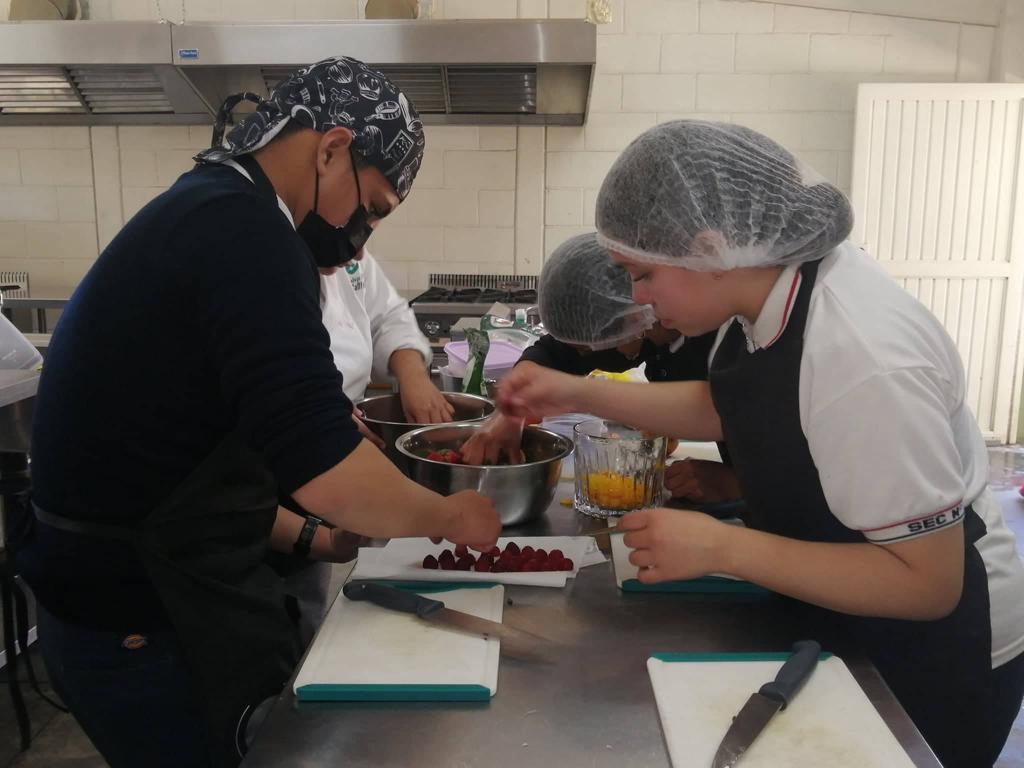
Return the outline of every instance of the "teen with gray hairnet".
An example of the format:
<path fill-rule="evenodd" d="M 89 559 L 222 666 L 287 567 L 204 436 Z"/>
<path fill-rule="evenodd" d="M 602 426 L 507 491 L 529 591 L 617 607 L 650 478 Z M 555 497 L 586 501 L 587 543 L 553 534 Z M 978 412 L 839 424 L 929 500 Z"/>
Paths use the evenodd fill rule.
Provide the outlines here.
<path fill-rule="evenodd" d="M 662 324 L 691 336 L 720 328 L 707 381 L 641 385 L 581 379 L 535 368 L 515 370 L 501 383 L 500 406 L 513 415 L 585 411 L 693 440 L 726 440 L 749 512 L 746 529 L 725 525 L 705 515 L 662 508 L 631 513 L 619 523 L 644 583 L 726 572 L 823 609 L 823 627 L 836 627 L 871 658 L 946 767 L 993 765 L 1024 695 L 1024 575 L 1014 541 L 988 488 L 988 459 L 982 435 L 965 401 L 965 376 L 957 350 L 936 317 L 902 289 L 862 250 L 846 241 L 853 219 L 847 199 L 769 139 L 741 126 L 682 120 L 658 126 L 639 136 L 620 156 L 602 185 L 595 212 L 600 241 L 633 276 L 635 301 L 651 305 Z"/>

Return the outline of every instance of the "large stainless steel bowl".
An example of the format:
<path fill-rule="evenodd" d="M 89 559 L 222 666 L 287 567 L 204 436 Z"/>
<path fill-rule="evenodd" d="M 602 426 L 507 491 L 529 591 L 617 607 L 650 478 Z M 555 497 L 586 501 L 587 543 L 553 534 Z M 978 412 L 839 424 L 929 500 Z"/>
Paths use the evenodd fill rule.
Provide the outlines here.
<path fill-rule="evenodd" d="M 536 426 L 528 426 L 524 431 L 522 447 L 526 460 L 525 464 L 488 466 L 456 465 L 426 459 L 419 454 L 444 449 L 459 449 L 482 425 L 478 423 L 460 423 L 421 428 L 408 433 L 397 439 L 396 447 L 410 463 L 412 479 L 424 486 L 445 495 L 468 489 L 478 491 L 492 500 L 504 525 L 518 525 L 539 518 L 553 499 L 560 475 L 562 462 L 573 450 L 573 440 Z"/>
<path fill-rule="evenodd" d="M 411 424 L 406 421 L 399 394 L 388 394 L 366 398 L 355 404 L 364 414 L 363 420 L 372 432 L 379 436 L 385 443 L 385 452 L 389 459 L 407 475 L 411 471 L 407 459 L 394 447 L 398 438 L 414 429 L 429 425 L 421 424 Z M 495 407 L 493 402 L 485 398 L 468 394 L 447 392 L 443 394 L 455 410 L 453 421 L 458 422 L 481 421 L 494 411 Z"/>

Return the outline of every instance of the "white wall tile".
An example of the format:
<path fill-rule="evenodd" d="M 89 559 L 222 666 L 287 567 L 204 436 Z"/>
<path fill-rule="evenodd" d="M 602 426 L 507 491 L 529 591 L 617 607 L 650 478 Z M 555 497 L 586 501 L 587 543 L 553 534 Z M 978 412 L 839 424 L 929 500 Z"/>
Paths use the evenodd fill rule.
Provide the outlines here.
<path fill-rule="evenodd" d="M 395 288 L 400 291 L 408 289 L 409 265 L 405 263 L 396 262 L 384 260 L 379 260 L 378 263 L 388 279 Z"/>
<path fill-rule="evenodd" d="M 189 136 L 189 147 L 197 150 L 204 149 L 210 146 L 212 135 L 212 127 L 208 125 L 198 125 L 194 126 L 188 126 Z"/>
<path fill-rule="evenodd" d="M 157 186 L 157 169 L 156 152 L 149 149 L 129 149 L 121 149 L 120 155 L 121 181 L 126 186 Z"/>
<path fill-rule="evenodd" d="M 545 224 L 549 226 L 556 225 L 581 226 L 582 222 L 582 190 L 576 189 L 562 189 L 560 190 L 549 190 L 546 196 L 545 217 Z"/>
<path fill-rule="evenodd" d="M 91 223 L 59 222 L 25 222 L 26 253 L 35 259 L 94 259 L 98 255 L 95 226 Z"/>
<path fill-rule="evenodd" d="M 425 126 L 426 147 L 431 151 L 446 149 L 479 149 L 480 131 L 477 126 Z"/>
<path fill-rule="evenodd" d="M 23 149 L 53 147 L 53 129 L 45 126 L 31 127 L 18 126 L 16 127 L 0 127 L 0 148 Z"/>
<path fill-rule="evenodd" d="M 349 19 L 359 19 L 358 6 L 357 0 L 295 0 L 294 18 L 304 20 Z"/>
<path fill-rule="evenodd" d="M 23 256 L 19 258 L 8 258 L 3 261 L 4 268 L 16 271 L 22 270 L 30 272 L 32 290 L 35 295 L 50 296 L 69 296 L 94 262 L 94 259 L 64 259 L 36 258 L 32 256 Z"/>
<path fill-rule="evenodd" d="M 157 3 L 150 0 L 111 0 L 111 11 L 113 19 L 120 20 L 155 20 L 160 18 L 157 12 Z M 172 3 L 166 3 L 167 7 L 163 9 L 165 15 L 169 17 L 176 12 L 180 18 L 180 3 L 175 9 Z"/>
<path fill-rule="evenodd" d="M 98 244 L 101 250 L 115 237 L 124 223 L 120 152 L 118 142 L 118 128 L 111 126 L 97 126 L 89 129 L 93 159 L 94 191 L 96 203 L 97 232 Z"/>
<path fill-rule="evenodd" d="M 698 74 L 696 108 L 701 111 L 766 111 L 772 109 L 770 89 L 770 76 L 765 74 Z"/>
<path fill-rule="evenodd" d="M 56 186 L 41 186 L 5 185 L 0 187 L 0 221 L 58 221 L 58 210 Z"/>
<path fill-rule="evenodd" d="M 26 184 L 43 185 L 92 186 L 92 165 L 91 154 L 88 149 L 24 149 L 19 152 L 22 182 Z"/>
<path fill-rule="evenodd" d="M 388 219 L 388 224 L 395 226 L 427 226 L 438 225 L 461 226 L 475 226 L 478 222 L 478 194 L 476 189 L 429 189 L 419 190 L 414 183 L 413 191 L 409 196 Z"/>
<path fill-rule="evenodd" d="M 595 74 L 593 82 L 590 100 L 590 112 L 617 112 L 622 110 L 622 87 L 623 75 L 617 74 L 612 75 L 602 74 Z"/>
<path fill-rule="evenodd" d="M 873 73 L 882 72 L 886 39 L 881 36 L 836 34 L 820 35 L 816 34 L 811 37 L 810 66 L 811 72 L 854 72 Z"/>
<path fill-rule="evenodd" d="M 852 151 L 837 152 L 837 186 L 845 193 L 849 196 L 851 189 L 852 159 Z"/>
<path fill-rule="evenodd" d="M 792 151 L 801 148 L 802 131 L 805 113 L 783 112 L 767 113 L 735 113 L 731 115 L 731 122 L 751 128 L 765 135 Z"/>
<path fill-rule="evenodd" d="M 483 263 L 492 262 L 515 263 L 515 228 L 479 227 L 477 228 L 446 228 L 444 235 L 445 244 L 444 256 L 446 261 Z"/>
<path fill-rule="evenodd" d="M 444 228 L 440 226 L 411 227 L 391 226 L 392 222 L 383 222 L 374 233 L 372 243 L 372 251 L 377 257 L 387 261 L 417 262 L 422 261 L 441 261 L 444 257 Z"/>
<path fill-rule="evenodd" d="M 263 20 L 283 20 L 294 19 L 295 13 L 295 7 L 294 0 L 223 0 L 223 11 L 226 18 L 232 20 L 258 21 Z"/>
<path fill-rule="evenodd" d="M 574 18 L 578 19 L 585 18 L 586 12 L 586 4 L 585 0 L 548 0 L 548 17 L 553 19 L 558 18 Z"/>
<path fill-rule="evenodd" d="M 599 24 L 597 30 L 598 35 L 609 34 L 619 34 L 624 32 L 625 0 L 609 0 L 612 18 L 610 22 L 606 24 Z"/>
<path fill-rule="evenodd" d="M 23 257 L 27 254 L 25 239 L 25 223 L 20 221 L 0 221 L 0 259 Z"/>
<path fill-rule="evenodd" d="M 61 222 L 96 222 L 96 208 L 95 193 L 93 187 L 59 187 L 57 191 L 58 203 L 58 217 Z"/>
<path fill-rule="evenodd" d="M 445 152 L 445 178 L 446 186 L 454 188 L 497 189 L 515 189 L 515 166 L 516 156 L 514 152 L 485 151 L 453 151 Z"/>
<path fill-rule="evenodd" d="M 623 76 L 623 111 L 630 112 L 684 111 L 694 109 L 696 102 L 696 74 L 630 74 Z"/>
<path fill-rule="evenodd" d="M 545 259 L 560 245 L 570 238 L 580 234 L 588 233 L 592 231 L 592 227 L 576 226 L 546 226 L 544 232 L 544 241 Z"/>
<path fill-rule="evenodd" d="M 155 197 L 165 191 L 165 187 L 126 187 L 122 188 L 122 198 L 123 216 L 126 223 L 143 207 Z"/>
<path fill-rule="evenodd" d="M 547 128 L 547 150 L 552 151 L 568 151 L 583 150 L 585 146 L 585 128 L 572 126 L 552 126 Z M 589 120 L 593 120 L 594 116 L 592 114 Z"/>
<path fill-rule="evenodd" d="M 479 127 L 479 147 L 483 150 L 512 150 L 516 149 L 516 126 Z"/>
<path fill-rule="evenodd" d="M 728 122 L 730 119 L 730 113 L 726 112 L 668 112 L 657 114 L 657 124 L 673 121 L 682 120 L 700 120 L 712 122 Z"/>
<path fill-rule="evenodd" d="M 700 73 L 733 72 L 736 52 L 735 47 L 736 36 L 731 34 L 695 34 L 679 35 L 671 34 L 663 36 L 661 50 L 661 71 L 666 72 L 687 72 Z"/>
<path fill-rule="evenodd" d="M 88 5 L 87 14 L 85 18 L 93 20 L 113 20 L 112 5 L 112 0 L 89 0 Z"/>
<path fill-rule="evenodd" d="M 223 4 L 222 0 L 185 0 L 185 12 L 187 21 L 216 21 L 225 19 Z"/>
<path fill-rule="evenodd" d="M 802 119 L 802 135 L 799 147 L 806 150 L 850 150 L 853 144 L 854 112 L 805 112 L 800 114 Z"/>
<path fill-rule="evenodd" d="M 195 153 L 192 149 L 184 150 L 160 150 L 156 152 L 157 176 L 157 184 L 163 186 L 169 186 L 175 182 L 179 176 L 193 168 L 195 164 L 193 157 Z"/>
<path fill-rule="evenodd" d="M 586 189 L 584 193 L 582 222 L 583 226 L 593 228 L 595 225 L 595 216 L 596 202 L 599 190 L 595 189 Z"/>
<path fill-rule="evenodd" d="M 525 19 L 540 19 L 547 18 L 548 14 L 548 4 L 547 0 L 518 0 L 518 9 L 517 7 L 518 18 Z"/>
<path fill-rule="evenodd" d="M 848 32 L 851 14 L 849 12 L 776 4 L 774 12 L 774 31 L 785 33 L 825 33 L 834 34 Z"/>
<path fill-rule="evenodd" d="M 0 149 L 0 185 L 17 185 L 21 184 L 21 178 L 20 165 L 18 151 L 14 149 Z"/>
<path fill-rule="evenodd" d="M 667 31 L 678 33 L 696 32 L 698 28 L 698 0 L 625 0 L 625 33 L 630 34 L 661 34 Z"/>
<path fill-rule="evenodd" d="M 516 0 L 445 0 L 444 7 L 444 17 L 450 19 L 510 18 L 517 18 L 517 7 Z"/>
<path fill-rule="evenodd" d="M 739 34 L 736 38 L 736 53 L 735 66 L 736 72 L 764 73 L 803 72 L 808 71 L 810 36 L 801 34 Z"/>
<path fill-rule="evenodd" d="M 885 72 L 904 74 L 929 73 L 956 76 L 957 47 L 959 39 L 959 25 L 953 23 L 889 17 L 871 14 L 852 14 L 849 32 L 853 34 L 886 35 L 884 67 Z"/>
<path fill-rule="evenodd" d="M 483 190 L 478 193 L 478 213 L 479 225 L 484 226 L 511 227 L 515 225 L 516 203 L 516 193 L 512 191 L 501 191 Z"/>
<path fill-rule="evenodd" d="M 570 187 L 587 188 L 585 187 L 598 188 L 617 156 L 618 152 L 591 152 L 548 152 L 547 157 L 547 185 L 549 189 Z"/>
<path fill-rule="evenodd" d="M 584 128 L 586 150 L 620 150 L 626 147 L 635 137 L 655 124 L 656 116 L 652 113 L 617 113 L 595 114 L 591 116 Z"/>
<path fill-rule="evenodd" d="M 52 138 L 52 146 L 63 149 L 86 148 L 90 148 L 89 128 L 82 126 L 57 126 L 49 128 Z"/>
<path fill-rule="evenodd" d="M 454 271 L 442 261 L 439 260 L 435 261 L 427 261 L 412 263 L 408 263 L 408 290 L 414 290 L 421 291 L 428 288 L 429 273 L 440 273 Z M 471 273 L 467 266 L 459 264 L 459 272 Z"/>
<path fill-rule="evenodd" d="M 820 174 L 828 181 L 838 186 L 838 153 L 827 151 L 797 151 L 792 154 L 799 160 L 809 166 Z"/>
<path fill-rule="evenodd" d="M 10 0 L 0 0 L 0 21 L 4 21 L 8 20 L 9 16 L 10 6 Z"/>
<path fill-rule="evenodd" d="M 537 274 L 543 266 L 543 234 L 544 204 L 546 193 L 546 129 L 539 126 L 520 126 L 517 130 L 517 151 L 516 155 L 517 181 L 515 196 L 515 250 L 514 271 L 518 274 Z"/>
<path fill-rule="evenodd" d="M 969 82 L 988 82 L 991 78 L 991 67 L 995 42 L 995 29 L 991 27 L 963 24 L 961 28 L 958 55 L 957 80 Z"/>
<path fill-rule="evenodd" d="M 444 186 L 444 153 L 440 150 L 435 151 L 429 148 L 425 151 L 422 163 L 414 181 L 414 189 L 438 188 Z"/>
<path fill-rule="evenodd" d="M 632 73 L 655 72 L 659 71 L 661 37 L 657 35 L 623 35 L 597 36 L 597 59 L 596 68 L 599 73 Z"/>
<path fill-rule="evenodd" d="M 841 110 L 847 104 L 851 93 L 856 93 L 856 81 L 846 80 L 840 77 L 792 74 L 794 75 L 772 75 L 769 96 L 769 100 L 773 109 L 784 110 Z"/>
<path fill-rule="evenodd" d="M 730 0 L 700 0 L 700 31 L 712 33 L 765 33 L 772 32 L 774 4 Z"/>
<path fill-rule="evenodd" d="M 190 138 L 188 126 L 120 126 L 118 130 L 118 140 L 121 148 L 146 149 L 154 150 L 159 149 L 190 149 L 193 145 Z"/>

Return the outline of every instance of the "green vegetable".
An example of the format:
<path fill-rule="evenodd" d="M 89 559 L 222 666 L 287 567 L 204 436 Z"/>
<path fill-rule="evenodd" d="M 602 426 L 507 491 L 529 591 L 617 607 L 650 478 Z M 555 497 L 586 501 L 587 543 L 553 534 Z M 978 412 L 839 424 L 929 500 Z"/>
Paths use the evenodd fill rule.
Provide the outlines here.
<path fill-rule="evenodd" d="M 468 343 L 469 353 L 466 371 L 464 375 L 462 391 L 469 394 L 487 396 L 484 379 L 484 367 L 489 348 L 489 337 L 486 331 L 471 329 L 466 329 L 466 336 Z"/>

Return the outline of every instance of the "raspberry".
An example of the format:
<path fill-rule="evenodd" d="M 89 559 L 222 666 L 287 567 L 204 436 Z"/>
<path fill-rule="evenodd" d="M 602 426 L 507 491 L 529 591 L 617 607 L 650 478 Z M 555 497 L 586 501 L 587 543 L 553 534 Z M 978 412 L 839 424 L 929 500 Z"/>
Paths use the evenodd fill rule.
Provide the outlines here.
<path fill-rule="evenodd" d="M 426 569 L 438 569 L 439 564 L 437 559 L 432 555 L 426 555 L 421 566 Z"/>
<path fill-rule="evenodd" d="M 501 573 L 505 572 L 509 570 L 508 566 L 508 562 L 500 559 L 491 566 L 491 573 Z"/>
<path fill-rule="evenodd" d="M 550 553 L 548 553 L 548 557 L 552 559 L 564 559 L 564 553 L 559 549 L 552 549 Z"/>
<path fill-rule="evenodd" d="M 567 571 L 574 571 L 574 564 L 572 560 L 568 558 L 565 558 L 562 563 L 562 570 Z"/>
<path fill-rule="evenodd" d="M 533 554 L 533 558 L 545 559 L 549 556 L 545 549 L 539 548 Z"/>
<path fill-rule="evenodd" d="M 494 546 L 485 554 L 487 554 L 496 559 L 500 557 L 502 553 L 500 549 L 496 546 Z"/>
<path fill-rule="evenodd" d="M 480 572 L 490 572 L 492 569 L 492 564 L 490 561 L 483 558 L 480 558 L 473 567 L 473 570 Z"/>
<path fill-rule="evenodd" d="M 456 558 L 453 553 L 450 549 L 446 549 L 439 555 L 438 560 L 440 564 L 442 564 L 447 561 L 454 564 Z"/>
<path fill-rule="evenodd" d="M 468 571 L 472 569 L 476 561 L 471 556 L 466 556 L 458 559 L 455 565 L 455 570 Z"/>
<path fill-rule="evenodd" d="M 505 553 L 512 555 L 520 555 L 520 549 L 518 545 L 514 542 L 509 542 L 505 548 Z"/>
<path fill-rule="evenodd" d="M 529 545 L 522 548 L 521 553 L 524 558 L 532 558 L 535 551 L 533 547 Z"/>
<path fill-rule="evenodd" d="M 467 545 L 463 544 L 459 544 L 455 546 L 454 553 L 457 558 L 466 556 L 468 553 L 468 549 Z"/>
<path fill-rule="evenodd" d="M 531 560 L 523 565 L 521 569 L 522 572 L 536 572 L 540 570 L 540 563 L 535 560 Z"/>

